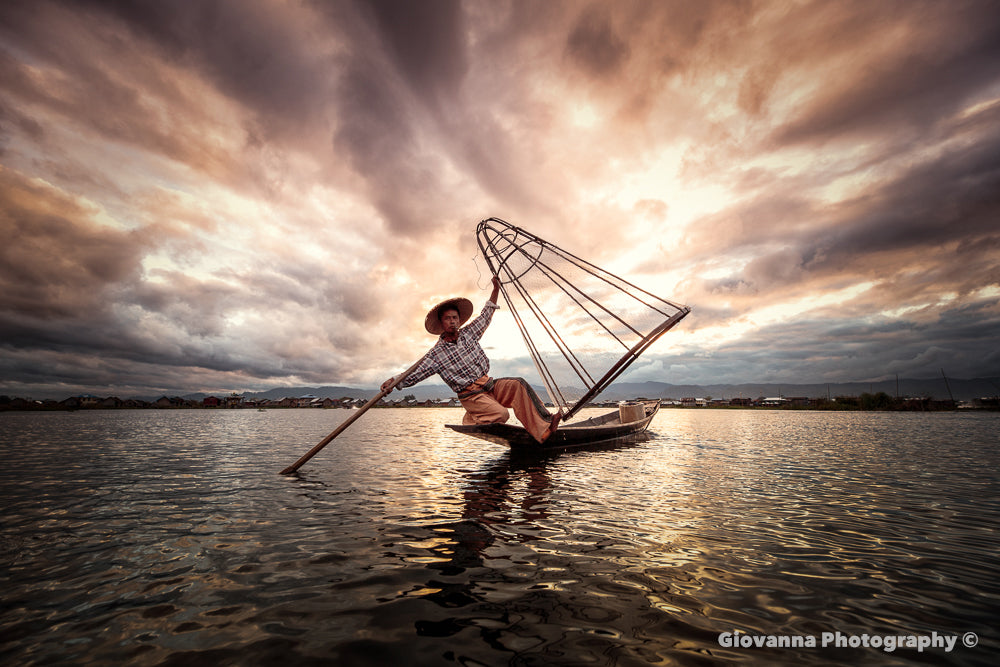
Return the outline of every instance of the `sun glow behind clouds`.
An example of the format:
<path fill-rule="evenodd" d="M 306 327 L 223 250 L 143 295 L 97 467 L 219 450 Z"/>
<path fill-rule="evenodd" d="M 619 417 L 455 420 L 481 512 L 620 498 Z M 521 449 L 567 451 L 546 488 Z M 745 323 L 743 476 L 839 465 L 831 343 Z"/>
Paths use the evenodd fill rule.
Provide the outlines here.
<path fill-rule="evenodd" d="M 570 111 L 570 118 L 573 125 L 584 128 L 590 128 L 595 126 L 598 120 L 598 114 L 590 104 L 577 104 L 572 107 Z"/>
<path fill-rule="evenodd" d="M 695 182 L 683 176 L 682 170 L 686 146 L 670 146 L 659 151 L 654 159 L 639 170 L 626 174 L 606 191 L 607 195 L 625 210 L 634 209 L 638 203 L 644 200 L 660 200 L 666 204 L 665 226 L 657 227 L 657 231 L 666 233 L 660 237 L 666 244 L 679 241 L 687 227 L 697 219 L 732 203 L 733 195 L 726 187 L 715 183 L 702 181 Z"/>
<path fill-rule="evenodd" d="M 669 146 L 660 150 L 652 160 L 641 165 L 639 169 L 623 173 L 612 183 L 592 191 L 587 197 L 596 207 L 612 204 L 622 211 L 628 211 L 630 220 L 628 230 L 637 241 L 631 249 L 621 249 L 617 255 L 607 259 L 604 268 L 662 297 L 683 300 L 673 289 L 686 275 L 678 269 L 689 235 L 699 221 L 731 204 L 738 197 L 724 185 L 686 178 L 683 173 L 684 146 Z M 647 278 L 636 275 L 638 270 L 650 274 Z M 643 234 L 635 234 L 635 229 L 643 229 Z M 727 260 L 727 264 L 740 263 L 736 260 Z"/>

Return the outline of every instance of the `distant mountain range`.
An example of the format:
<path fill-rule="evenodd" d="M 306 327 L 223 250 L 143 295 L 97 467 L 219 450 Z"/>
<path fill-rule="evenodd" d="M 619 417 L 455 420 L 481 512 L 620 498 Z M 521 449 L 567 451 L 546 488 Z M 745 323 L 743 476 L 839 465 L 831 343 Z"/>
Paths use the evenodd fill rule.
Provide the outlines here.
<path fill-rule="evenodd" d="M 615 383 L 597 397 L 602 401 L 615 401 L 638 398 L 669 398 L 680 399 L 686 397 L 712 398 L 759 397 L 818 397 L 857 396 L 862 394 L 883 392 L 891 396 L 927 397 L 940 400 L 952 399 L 959 401 L 1000 395 L 1000 377 L 960 379 L 943 377 L 934 379 L 893 379 L 876 382 L 824 383 L 801 384 L 783 383 L 747 383 L 737 384 L 677 385 L 659 382 Z M 317 387 L 301 386 L 276 388 L 262 392 L 245 392 L 244 397 L 274 399 L 312 395 L 317 397 L 369 399 L 378 394 L 378 390 L 341 386 L 325 386 Z M 391 393 L 390 400 L 412 395 L 419 401 L 451 398 L 455 394 L 444 384 L 421 384 Z M 185 394 L 184 398 L 203 399 L 208 393 Z M 583 395 L 580 389 L 565 389 L 567 395 Z M 542 387 L 536 386 L 536 390 L 544 399 L 547 395 Z M 155 400 L 158 396 L 146 400 Z"/>
<path fill-rule="evenodd" d="M 959 401 L 1000 395 L 1000 378 L 942 379 L 893 379 L 876 382 L 824 383 L 801 384 L 783 383 L 761 383 L 686 385 L 676 385 L 655 382 L 614 384 L 600 396 L 607 400 L 620 400 L 642 396 L 666 398 L 701 397 L 724 398 L 749 397 L 818 397 L 857 396 L 862 394 L 883 392 L 891 396 L 910 397 L 927 397 L 940 400 L 951 399 Z"/>

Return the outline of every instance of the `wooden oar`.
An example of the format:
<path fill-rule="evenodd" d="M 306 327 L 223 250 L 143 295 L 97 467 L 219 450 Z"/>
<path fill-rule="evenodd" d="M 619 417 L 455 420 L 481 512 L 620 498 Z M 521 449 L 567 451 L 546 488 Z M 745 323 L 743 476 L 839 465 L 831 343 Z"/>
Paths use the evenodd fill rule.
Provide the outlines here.
<path fill-rule="evenodd" d="M 413 372 L 425 358 L 423 357 L 394 379 L 387 389 L 383 390 L 357 411 L 330 434 L 292 465 L 281 471 L 283 475 L 293 473 L 357 420 L 364 413 L 392 391 L 399 383 Z"/>

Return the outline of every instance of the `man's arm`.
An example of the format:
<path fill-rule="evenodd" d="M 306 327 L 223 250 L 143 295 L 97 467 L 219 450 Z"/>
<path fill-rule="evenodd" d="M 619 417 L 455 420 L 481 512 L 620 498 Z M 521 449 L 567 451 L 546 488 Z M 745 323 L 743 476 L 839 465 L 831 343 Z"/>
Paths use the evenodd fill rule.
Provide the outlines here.
<path fill-rule="evenodd" d="M 411 386 L 433 375 L 437 370 L 437 366 L 433 358 L 433 347 L 414 368 L 410 369 L 406 377 L 402 379 L 395 389 L 400 390 L 406 387 Z M 384 392 L 388 391 L 390 386 L 395 380 L 397 376 L 393 376 L 382 383 L 381 390 Z"/>
<path fill-rule="evenodd" d="M 493 276 L 492 281 L 493 286 L 493 290 L 490 299 L 494 304 L 499 302 L 497 301 L 500 289 L 500 281 L 497 276 Z"/>

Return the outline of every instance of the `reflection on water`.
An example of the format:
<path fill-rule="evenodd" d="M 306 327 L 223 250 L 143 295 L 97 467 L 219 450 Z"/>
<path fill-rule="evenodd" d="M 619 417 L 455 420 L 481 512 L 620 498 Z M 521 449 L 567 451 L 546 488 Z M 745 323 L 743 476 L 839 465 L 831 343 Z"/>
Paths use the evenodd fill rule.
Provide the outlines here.
<path fill-rule="evenodd" d="M 8 664 L 112 662 L 143 664 L 301 664 L 711 664 L 719 662 L 910 664 L 992 664 L 1000 590 L 996 581 L 1000 508 L 997 415 L 935 414 L 925 415 L 687 410 L 662 410 L 646 443 L 525 458 L 441 428 L 460 411 L 372 410 L 293 477 L 276 474 L 345 419 L 344 411 L 130 411 L 0 415 L 4 460 L 2 486 L 0 654 Z M 893 635 L 978 633 L 979 646 L 935 650 L 856 648 L 730 648 L 719 645 L 719 634 L 736 630 L 756 635 Z"/>

